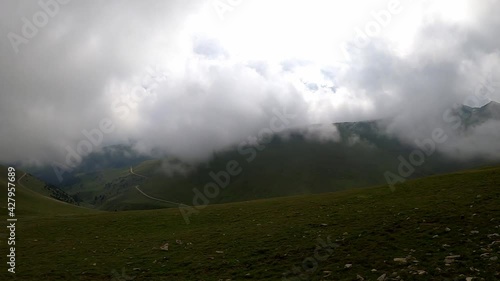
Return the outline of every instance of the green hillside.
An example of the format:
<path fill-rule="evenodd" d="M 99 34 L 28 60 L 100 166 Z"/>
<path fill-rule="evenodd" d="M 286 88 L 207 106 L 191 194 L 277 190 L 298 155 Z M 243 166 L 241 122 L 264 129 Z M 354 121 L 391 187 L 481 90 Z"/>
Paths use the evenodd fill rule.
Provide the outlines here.
<path fill-rule="evenodd" d="M 95 210 L 88 209 L 57 200 L 50 195 L 54 195 L 54 190 L 46 188 L 46 184 L 27 173 L 23 178 L 24 172 L 18 169 L 16 172 L 15 194 L 16 212 L 17 215 L 61 215 L 74 214 L 95 213 Z M 0 185 L 5 188 L 1 188 L 5 191 L 0 193 L 0 207 L 6 214 L 7 202 L 7 167 L 0 166 L 1 175 L 0 176 Z"/>
<path fill-rule="evenodd" d="M 171 207 L 175 205 L 149 199 L 136 190 L 136 186 L 151 197 L 190 205 L 194 205 L 193 199 L 195 195 L 194 188 L 204 193 L 204 187 L 208 184 L 218 184 L 214 177 L 222 178 L 221 173 L 227 175 L 227 163 L 237 163 L 240 173 L 230 177 L 225 188 L 219 188 L 220 193 L 214 198 L 210 198 L 210 204 L 236 202 L 268 198 L 339 191 L 387 183 L 384 175 L 386 171 L 397 172 L 401 157 L 407 158 L 415 148 L 404 144 L 393 138 L 378 134 L 376 122 L 336 124 L 342 139 L 337 142 L 322 142 L 305 139 L 301 134 L 292 134 L 287 138 L 276 136 L 260 150 L 254 149 L 255 154 L 239 152 L 237 148 L 215 153 L 210 161 L 188 168 L 186 173 L 181 173 L 184 164 L 175 160 L 150 160 L 133 167 L 136 173 L 146 177 L 140 177 L 130 174 L 129 168 L 106 170 L 77 176 L 79 182 L 64 189 L 84 204 L 103 210 L 135 210 Z M 425 163 L 417 168 L 410 178 L 416 178 L 445 173 L 491 164 L 488 160 L 478 159 L 467 162 L 459 162 L 436 152 L 425 159 Z"/>
<path fill-rule="evenodd" d="M 215 151 L 208 162 L 189 165 L 178 160 L 173 156 L 145 161 L 130 147 L 122 145 L 108 147 L 102 152 L 93 154 L 75 171 L 64 175 L 65 180 L 58 185 L 68 193 L 82 206 L 104 210 L 137 210 L 173 207 L 178 205 L 159 201 L 163 200 L 192 205 L 196 190 L 203 192 L 206 185 L 215 184 L 219 186 L 219 194 L 210 200 L 210 204 L 235 202 L 277 197 L 340 191 L 349 189 L 383 184 L 387 182 L 385 176 L 386 172 L 397 173 L 402 161 L 410 161 L 408 156 L 418 148 L 413 144 L 406 143 L 386 133 L 382 122 L 369 121 L 323 125 L 316 125 L 292 129 L 282 134 L 275 135 L 268 141 L 261 140 L 258 144 L 246 144 L 230 147 L 223 151 Z M 433 151 L 425 154 L 424 162 L 415 169 L 408 178 L 413 179 L 483 166 L 500 164 L 489 159 L 477 158 L 460 161 L 438 152 L 435 142 Z M 461 120 L 462 128 L 465 132 L 475 126 L 500 118 L 500 104 L 492 102 L 480 108 L 472 108 L 464 106 L 454 113 Z M 226 187 L 222 188 L 229 163 L 236 163 L 239 173 L 228 178 Z M 330 137 L 328 141 L 310 137 L 311 132 L 327 132 Z M 50 169 L 49 175 L 42 173 L 42 178 L 50 179 L 55 173 Z M 132 175 L 129 170 L 133 166 L 136 173 L 145 177 Z M 161 200 L 152 200 L 137 190 L 137 186 L 148 196 Z M 334 141 L 334 132 L 339 132 Z"/>
<path fill-rule="evenodd" d="M 409 181 L 397 187 L 394 192 L 386 186 L 329 193 L 208 206 L 189 218 L 187 225 L 178 209 L 100 213 L 67 217 L 21 217 L 17 229 L 19 238 L 17 271 L 15 279 L 4 270 L 0 275 L 1 280 L 252 280 L 464 280 L 468 277 L 477 277 L 469 280 L 498 280 L 500 273 L 498 258 L 500 254 L 500 168 L 487 168 Z M 1 241 L 3 253 L 6 242 Z"/>

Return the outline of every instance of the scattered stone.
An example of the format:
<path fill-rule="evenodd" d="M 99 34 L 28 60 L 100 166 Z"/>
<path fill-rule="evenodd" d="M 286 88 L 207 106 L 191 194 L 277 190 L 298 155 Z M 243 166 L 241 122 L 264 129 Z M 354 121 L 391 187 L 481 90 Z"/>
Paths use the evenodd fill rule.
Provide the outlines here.
<path fill-rule="evenodd" d="M 329 225 L 325 223 L 324 223 L 323 223 L 320 225 L 325 227 Z"/>
<path fill-rule="evenodd" d="M 494 233 L 492 234 L 488 234 L 487 237 L 491 239 L 494 237 L 500 237 L 500 235 L 498 233 Z"/>
<path fill-rule="evenodd" d="M 471 231 L 470 234 L 479 234 L 479 231 Z"/>
<path fill-rule="evenodd" d="M 343 268 L 347 268 L 347 269 L 352 267 L 352 264 L 345 264 L 345 267 Z"/>
<path fill-rule="evenodd" d="M 434 235 L 432 238 L 434 239 L 439 237 L 439 235 Z"/>
<path fill-rule="evenodd" d="M 424 270 L 417 270 L 417 274 L 419 275 L 423 275 L 428 273 Z"/>
<path fill-rule="evenodd" d="M 454 262 L 456 258 L 457 259 L 461 257 L 460 255 L 453 255 L 451 256 L 447 256 L 444 261 L 446 265 L 447 264 L 448 265 Z"/>
<path fill-rule="evenodd" d="M 488 253 L 484 253 L 479 256 L 482 258 L 488 258 L 490 254 Z"/>
<path fill-rule="evenodd" d="M 489 259 L 492 261 L 497 261 L 498 259 L 498 257 L 496 256 L 492 257 Z"/>
<path fill-rule="evenodd" d="M 180 240 L 176 240 L 176 243 L 180 245 L 181 245 L 184 243 Z"/>
<path fill-rule="evenodd" d="M 167 251 L 168 251 L 169 247 L 169 243 L 166 243 L 160 247 L 160 250 Z"/>
<path fill-rule="evenodd" d="M 328 277 L 333 273 L 330 271 L 323 271 L 324 275 L 323 277 L 326 278 L 324 277 Z"/>
<path fill-rule="evenodd" d="M 473 267 L 470 267 L 469 269 L 474 272 L 480 272 L 480 270 Z"/>
<path fill-rule="evenodd" d="M 217 254 L 223 254 L 225 252 L 223 251 L 216 251 Z"/>
<path fill-rule="evenodd" d="M 379 276 L 377 280 L 378 281 L 385 281 L 386 279 L 387 274 L 382 274 L 384 275 Z"/>
<path fill-rule="evenodd" d="M 466 281 L 472 281 L 474 278 L 475 277 L 466 277 Z"/>
<path fill-rule="evenodd" d="M 450 232 L 451 230 L 451 229 L 447 227 L 448 228 L 445 228 L 446 233 L 447 232 Z"/>
<path fill-rule="evenodd" d="M 377 269 L 372 269 L 371 272 L 377 272 Z"/>
<path fill-rule="evenodd" d="M 357 280 L 364 281 L 365 280 L 362 276 L 361 277 L 358 273 L 356 277 L 357 277 Z"/>
<path fill-rule="evenodd" d="M 394 258 L 394 262 L 403 263 L 407 263 L 407 259 L 405 258 Z"/>

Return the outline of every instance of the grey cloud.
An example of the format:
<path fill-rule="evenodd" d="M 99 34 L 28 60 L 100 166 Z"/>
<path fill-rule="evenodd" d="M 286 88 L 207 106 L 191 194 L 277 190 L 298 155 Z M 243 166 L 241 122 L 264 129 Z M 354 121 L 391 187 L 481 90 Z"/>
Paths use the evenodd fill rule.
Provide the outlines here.
<path fill-rule="evenodd" d="M 409 142 L 428 136 L 434 128 L 448 126 L 441 115 L 454 104 L 463 102 L 489 72 L 497 79 L 500 75 L 497 31 L 500 27 L 498 17 L 499 3 L 478 4 L 471 23 L 460 25 L 435 21 L 426 25 L 417 38 L 412 55 L 402 57 L 393 52 L 384 41 L 374 39 L 368 47 L 351 50 L 353 61 L 346 66 L 317 65 L 318 72 L 334 86 L 303 80 L 316 87 L 301 89 L 290 80 L 290 75 L 302 67 L 314 65 L 309 61 L 293 58 L 275 65 L 264 61 L 235 61 L 221 43 L 207 35 L 184 36 L 184 23 L 188 17 L 204 7 L 205 2 L 193 1 L 73 1 L 61 8 L 60 12 L 26 44 L 20 46 L 20 52 L 16 55 L 8 40 L 0 40 L 0 135 L 0 161 L 5 162 L 32 159 L 46 163 L 54 161 L 65 162 L 67 145 L 74 148 L 84 137 L 81 130 L 97 129 L 104 117 L 112 120 L 116 130 L 104 136 L 102 144 L 127 143 L 134 139 L 134 149 L 146 154 L 167 155 L 191 162 L 207 159 L 215 151 L 237 144 L 267 127 L 275 108 L 298 115 L 289 126 L 298 127 L 312 124 L 394 117 L 383 125 L 387 132 Z M 10 32 L 21 32 L 23 16 L 29 17 L 40 8 L 32 1 L 3 1 L 0 13 L 0 33 L 3 37 Z M 473 138 L 478 137 L 483 143 L 498 144 L 497 126 L 489 123 L 476 128 L 477 136 L 468 136 L 462 142 L 460 134 L 450 130 L 453 140 L 445 151 L 458 147 L 467 156 L 482 152 L 467 149 L 474 146 Z M 141 79 L 154 64 L 164 67 L 168 77 L 150 89 Z M 139 101 L 133 96 L 138 86 L 149 90 L 148 94 Z M 333 136 L 333 131 L 323 130 L 309 135 L 322 139 Z M 491 94 L 491 98 L 499 100 L 498 91 Z M 332 95 L 341 100 L 332 102 Z"/>
<path fill-rule="evenodd" d="M 497 147 L 500 136 L 496 127 L 497 121 L 492 121 L 487 125 L 471 128 L 470 135 L 463 136 L 459 130 L 450 127 L 454 125 L 442 116 L 450 109 L 471 100 L 484 106 L 485 97 L 478 95 L 477 91 L 488 77 L 494 80 L 500 80 L 500 62 L 498 58 L 498 40 L 494 31 L 500 28 L 498 19 L 491 19 L 492 11 L 498 11 L 499 4 L 491 2 L 478 6 L 489 7 L 477 10 L 473 18 L 477 21 L 474 25 L 445 23 L 439 20 L 432 21 L 424 26 L 417 37 L 411 53 L 407 57 L 402 57 L 393 52 L 382 42 L 375 40 L 364 49 L 352 50 L 354 62 L 339 78 L 340 83 L 356 93 L 366 93 L 366 97 L 372 101 L 380 117 L 385 119 L 380 125 L 390 134 L 412 144 L 417 140 L 431 137 L 434 128 L 444 128 L 450 140 L 438 148 L 450 155 L 469 158 L 474 156 L 485 155 L 489 150 L 489 157 L 500 158 Z M 489 99 L 498 100 L 498 85 L 490 85 Z M 480 142 L 484 149 L 477 149 Z"/>

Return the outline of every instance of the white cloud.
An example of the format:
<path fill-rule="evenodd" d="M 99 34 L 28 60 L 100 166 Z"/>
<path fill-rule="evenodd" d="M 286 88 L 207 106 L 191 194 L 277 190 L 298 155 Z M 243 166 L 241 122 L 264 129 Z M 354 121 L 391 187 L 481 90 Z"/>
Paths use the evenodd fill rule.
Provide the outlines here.
<path fill-rule="evenodd" d="M 389 1 L 355 1 L 336 4 L 332 1 L 243 1 L 222 22 L 208 1 L 73 1 L 66 5 L 16 54 L 8 40 L 0 40 L 0 135 L 0 161 L 14 161 L 29 158 L 47 162 L 54 161 L 64 162 L 67 146 L 75 147 L 83 139 L 82 130 L 98 129 L 101 119 L 109 117 L 116 126 L 115 132 L 105 135 L 103 145 L 135 140 L 137 148 L 146 153 L 155 149 L 190 160 L 208 157 L 213 151 L 241 141 L 267 125 L 273 108 L 286 108 L 298 116 L 293 126 L 372 119 L 396 115 L 394 122 L 387 125 L 390 131 L 407 140 L 425 135 L 433 127 L 437 126 L 442 112 L 452 104 L 466 98 L 481 77 L 491 73 L 498 78 L 498 3 L 476 4 L 464 18 L 463 9 L 472 2 L 446 2 L 438 7 L 425 0 L 410 10 L 410 1 L 400 1 L 404 11 L 392 17 L 390 24 L 364 47 L 351 49 L 352 62 L 343 63 L 342 43 L 354 37 L 356 28 L 361 28 L 374 19 L 371 12 L 386 9 Z M 39 8 L 34 1 L 4 1 L 0 6 L 0 33 L 21 32 L 22 17 L 36 12 Z M 150 95 L 138 102 L 124 100 L 120 108 L 128 112 L 127 118 L 120 118 L 125 113 L 116 109 L 116 100 L 131 98 L 134 89 L 144 86 L 142 80 L 151 65 L 165 70 L 168 76 Z"/>

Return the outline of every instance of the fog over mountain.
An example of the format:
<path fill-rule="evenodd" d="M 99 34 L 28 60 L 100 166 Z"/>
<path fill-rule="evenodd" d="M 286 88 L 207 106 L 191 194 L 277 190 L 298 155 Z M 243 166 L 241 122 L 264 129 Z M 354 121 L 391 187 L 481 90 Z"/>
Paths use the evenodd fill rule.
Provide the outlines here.
<path fill-rule="evenodd" d="M 430 138 L 436 129 L 442 129 L 448 139 L 437 148 L 459 159 L 480 156 L 500 159 L 500 121 L 494 118 L 468 128 L 456 115 L 463 105 L 481 107 L 492 101 L 500 101 L 500 36 L 500 1 L 374 1 L 368 7 L 359 1 L 335 4 L 330 1 L 235 1 L 230 5 L 225 1 L 39 1 L 3 1 L 0 11 L 0 133 L 0 163 L 22 161 L 43 164 L 77 165 L 75 158 L 68 162 L 68 151 L 91 152 L 113 144 L 132 144 L 135 151 L 147 155 L 173 155 L 187 162 L 207 159 L 217 151 L 257 136 L 261 130 L 275 125 L 301 129 L 310 125 L 352 121 L 378 120 L 381 131 L 409 143 Z M 327 132 L 312 131 L 309 136 L 335 142 L 335 130 L 326 125 Z M 358 16 L 350 20 L 341 15 L 347 10 Z M 370 22 L 375 22 L 381 32 L 370 30 Z"/>

